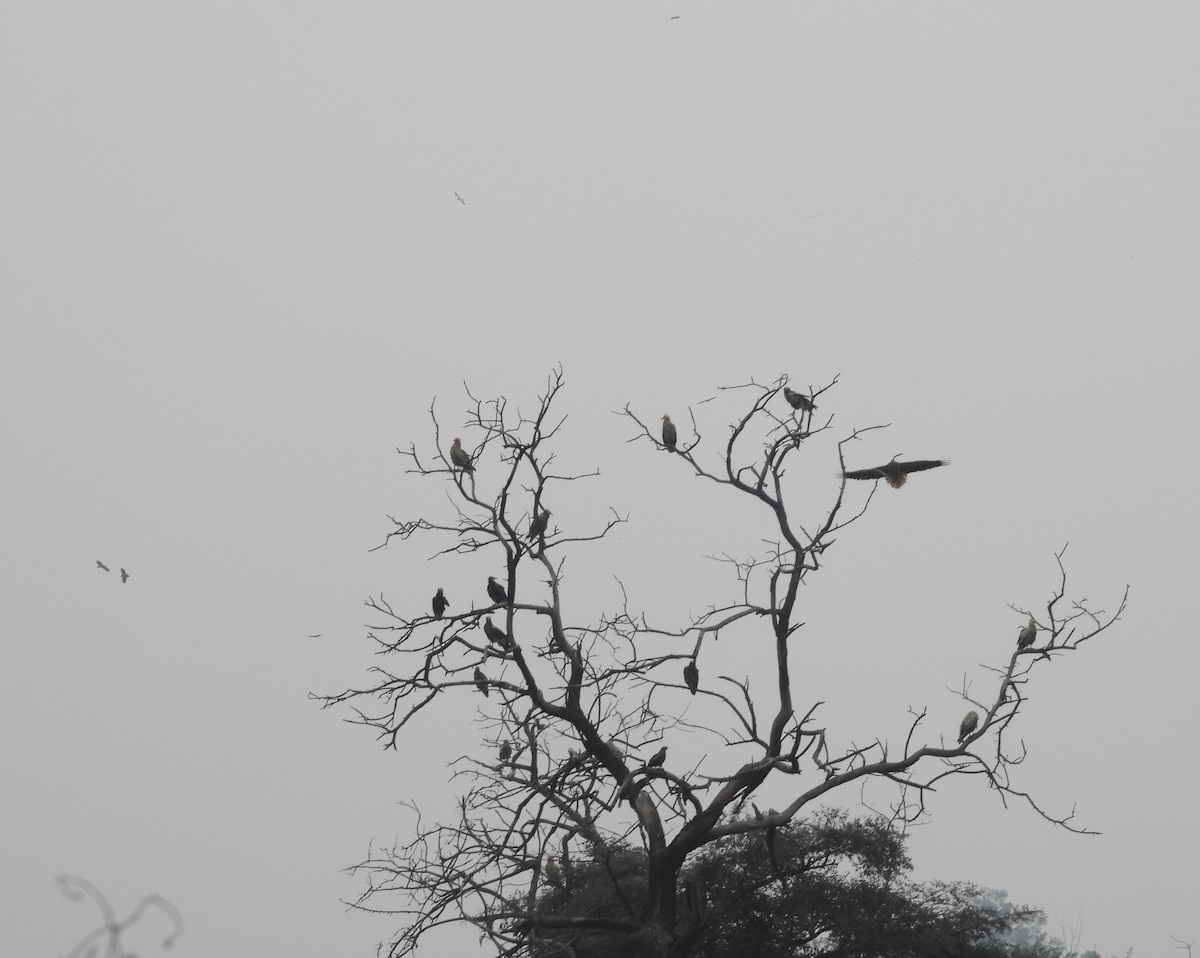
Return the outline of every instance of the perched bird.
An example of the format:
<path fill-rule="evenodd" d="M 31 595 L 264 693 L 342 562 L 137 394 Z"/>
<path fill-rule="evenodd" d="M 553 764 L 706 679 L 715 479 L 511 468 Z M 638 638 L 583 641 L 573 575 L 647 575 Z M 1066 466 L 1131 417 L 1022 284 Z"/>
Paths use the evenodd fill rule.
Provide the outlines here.
<path fill-rule="evenodd" d="M 685 682 L 691 694 L 695 695 L 698 688 L 699 676 L 699 672 L 694 660 L 691 660 L 685 666 L 683 672 Z"/>
<path fill-rule="evenodd" d="M 439 587 L 435 595 L 432 600 L 432 608 L 435 619 L 442 619 L 445 611 L 449 605 L 448 601 L 444 595 L 443 588 Z"/>
<path fill-rule="evenodd" d="M 660 750 L 653 755 L 646 763 L 646 768 L 661 767 L 664 763 L 667 751 L 667 747 L 663 746 Z"/>
<path fill-rule="evenodd" d="M 510 743 L 506 742 L 501 745 L 499 752 L 499 757 L 500 761 L 505 762 L 511 758 L 512 752 L 512 747 Z"/>
<path fill-rule="evenodd" d="M 810 412 L 816 408 L 811 399 L 806 395 L 795 391 L 784 385 L 783 394 L 785 399 L 793 409 L 804 412 Z"/>
<path fill-rule="evenodd" d="M 487 677 L 480 668 L 476 667 L 474 671 L 474 679 L 476 687 L 485 697 L 489 697 L 488 682 Z"/>
<path fill-rule="evenodd" d="M 961 722 L 958 740 L 960 744 L 975 731 L 978 726 L 980 716 L 977 711 L 971 710 L 966 715 Z"/>
<path fill-rule="evenodd" d="M 535 541 L 545 533 L 549 519 L 552 514 L 550 510 L 547 509 L 536 515 L 531 522 L 527 537 L 531 541 Z"/>
<path fill-rule="evenodd" d="M 491 616 L 488 616 L 483 626 L 485 634 L 490 641 L 497 644 L 506 650 L 509 646 L 510 641 L 507 633 L 493 624 Z"/>
<path fill-rule="evenodd" d="M 501 584 L 497 582 L 494 576 L 488 576 L 487 593 L 494 603 L 501 604 L 509 604 L 510 599 L 505 589 Z"/>
<path fill-rule="evenodd" d="M 122 583 L 125 583 L 130 576 L 129 575 L 124 568 L 120 568 L 120 574 Z"/>
<path fill-rule="evenodd" d="M 109 567 L 99 560 L 97 560 L 96 564 L 98 568 L 99 568 L 107 572 L 111 571 Z"/>
<path fill-rule="evenodd" d="M 473 473 L 474 469 L 470 455 L 463 450 L 461 446 L 461 442 L 459 438 L 454 438 L 449 453 L 450 459 L 453 465 L 467 473 Z"/>
<path fill-rule="evenodd" d="M 667 414 L 662 417 L 662 435 L 663 443 L 668 452 L 676 452 L 677 436 L 677 429 Z"/>
<path fill-rule="evenodd" d="M 843 472 L 843 477 L 849 479 L 867 480 L 884 478 L 890 486 L 897 489 L 904 485 L 909 473 L 935 468 L 948 464 L 948 460 L 921 460 L 901 462 L 895 459 L 884 465 L 872 468 Z"/>
<path fill-rule="evenodd" d="M 1030 617 L 1029 621 L 1021 630 L 1018 637 L 1017 644 L 1018 649 L 1026 649 L 1034 643 L 1037 631 L 1037 626 L 1033 617 Z"/>

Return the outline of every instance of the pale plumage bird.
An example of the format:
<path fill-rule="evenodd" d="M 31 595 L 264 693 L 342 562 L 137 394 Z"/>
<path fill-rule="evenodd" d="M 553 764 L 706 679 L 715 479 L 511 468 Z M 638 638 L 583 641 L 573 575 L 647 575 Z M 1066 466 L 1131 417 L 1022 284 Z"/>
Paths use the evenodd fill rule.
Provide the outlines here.
<path fill-rule="evenodd" d="M 474 468 L 470 455 L 462 449 L 460 438 L 454 438 L 449 452 L 450 460 L 454 467 L 461 469 L 467 473 L 474 473 Z"/>
<path fill-rule="evenodd" d="M 536 515 L 531 522 L 527 537 L 531 541 L 535 541 L 545 533 L 550 518 L 552 514 L 550 510 L 547 509 Z"/>
<path fill-rule="evenodd" d="M 811 412 L 816 408 L 811 399 L 806 395 L 795 391 L 784 385 L 783 394 L 785 399 L 794 410 L 805 412 Z"/>
<path fill-rule="evenodd" d="M 977 729 L 980 717 L 977 711 L 971 710 L 966 715 L 961 722 L 958 739 L 959 745 Z"/>
<path fill-rule="evenodd" d="M 668 414 L 662 417 L 662 435 L 663 443 L 668 452 L 676 452 L 677 436 L 677 430 L 675 425 L 671 420 Z"/>
<path fill-rule="evenodd" d="M 508 594 L 503 586 L 498 582 L 494 576 L 488 576 L 487 593 L 493 602 L 499 604 L 509 604 L 510 600 Z"/>
<path fill-rule="evenodd" d="M 476 667 L 473 676 L 477 690 L 482 693 L 485 697 L 489 697 L 488 681 L 486 675 L 480 668 Z"/>
<path fill-rule="evenodd" d="M 439 587 L 435 595 L 432 600 L 432 609 L 435 619 L 442 619 L 449 604 L 448 600 L 444 595 L 443 588 Z"/>
<path fill-rule="evenodd" d="M 1035 640 L 1037 631 L 1037 626 L 1033 617 L 1030 617 L 1028 622 L 1021 630 L 1018 637 L 1017 644 L 1018 649 L 1023 649 L 1027 648 L 1033 644 Z"/>
<path fill-rule="evenodd" d="M 910 473 L 926 470 L 943 466 L 948 464 L 949 460 L 921 460 L 901 462 L 894 459 L 890 462 L 878 467 L 843 472 L 843 477 L 848 479 L 867 480 L 885 479 L 890 486 L 898 489 L 904 485 Z"/>
<path fill-rule="evenodd" d="M 698 689 L 699 677 L 699 671 L 694 661 L 690 661 L 684 667 L 683 674 L 685 682 L 691 694 L 695 695 Z"/>
<path fill-rule="evenodd" d="M 505 631 L 494 625 L 490 616 L 486 618 L 483 628 L 488 640 L 506 649 L 509 647 L 509 636 Z"/>
<path fill-rule="evenodd" d="M 667 751 L 667 747 L 663 746 L 660 750 L 653 755 L 646 763 L 646 768 L 660 767 L 664 764 Z"/>

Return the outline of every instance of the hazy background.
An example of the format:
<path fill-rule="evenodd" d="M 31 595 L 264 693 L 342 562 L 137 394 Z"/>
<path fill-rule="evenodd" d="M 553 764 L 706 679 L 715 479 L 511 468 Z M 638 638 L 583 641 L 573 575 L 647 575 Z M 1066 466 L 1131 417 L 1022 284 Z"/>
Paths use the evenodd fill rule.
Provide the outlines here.
<path fill-rule="evenodd" d="M 567 607 L 580 619 L 615 602 L 614 571 L 634 598 L 676 618 L 729 596 L 729 579 L 702 556 L 746 552 L 772 532 L 743 502 L 688 477 L 681 462 L 627 443 L 627 423 L 610 411 L 688 421 L 687 407 L 724 385 L 788 373 L 801 384 L 841 383 L 821 403 L 838 437 L 856 426 L 894 422 L 855 449 L 854 466 L 895 455 L 952 458 L 951 467 L 881 492 L 806 591 L 804 689 L 844 742 L 882 735 L 898 741 L 910 706 L 930 708 L 930 736 L 954 729 L 965 708 L 947 689 L 1007 656 L 1021 621 L 1007 603 L 1041 608 L 1057 581 L 1053 553 L 1067 542 L 1072 594 L 1112 610 L 1127 581 L 1133 601 L 1123 623 L 1084 651 L 1041 671 L 1031 686 L 1020 780 L 1050 810 L 1104 833 L 1077 838 L 1017 806 L 1006 811 L 978 779 L 945 784 L 932 799 L 933 823 L 913 832 L 919 877 L 973 880 L 1047 910 L 1052 930 L 1081 927 L 1081 945 L 1140 956 L 1175 954 L 1169 935 L 1200 938 L 1196 768 L 1189 713 L 1200 658 L 1188 619 L 1199 530 L 1194 500 L 1200 9 L 1187 4 L 6 3 L 0 6 L 0 441 L 3 442 L 0 937 L 8 954 L 64 954 L 95 923 L 90 907 L 66 902 L 52 885 L 66 871 L 88 877 L 123 911 L 156 890 L 184 912 L 178 955 L 368 956 L 397 922 L 345 913 L 363 883 L 338 872 L 411 823 L 396 803 L 412 797 L 435 816 L 450 795 L 446 762 L 476 745 L 475 698 L 462 695 L 414 728 L 397 755 L 305 697 L 362 683 L 372 650 L 363 598 L 423 609 L 437 583 L 459 610 L 480 601 L 485 565 L 427 561 L 433 540 L 368 554 L 388 529 L 387 517 L 446 509 L 441 479 L 418 483 L 394 451 L 413 440 L 430 449 L 428 408 L 434 396 L 449 437 L 465 421 L 463 382 L 528 407 L 560 361 L 567 377 L 562 464 L 603 473 L 551 505 L 560 529 L 586 532 L 611 505 L 632 519 L 609 542 L 573 554 Z M 832 443 L 814 443 L 796 499 L 818 516 L 835 493 Z M 715 440 L 728 420 L 727 407 L 693 406 Z M 712 652 L 749 670 L 767 646 Z M 431 955 L 473 953 L 474 935 L 449 936 Z"/>

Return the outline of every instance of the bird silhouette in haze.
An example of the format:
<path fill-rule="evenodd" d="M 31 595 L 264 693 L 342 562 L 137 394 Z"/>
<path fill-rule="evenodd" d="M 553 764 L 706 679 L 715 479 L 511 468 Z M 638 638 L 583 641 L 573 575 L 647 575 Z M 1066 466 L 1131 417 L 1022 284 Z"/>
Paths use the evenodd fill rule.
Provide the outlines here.
<path fill-rule="evenodd" d="M 545 533 L 549 519 L 552 515 L 551 511 L 547 509 L 536 515 L 531 522 L 528 534 L 528 538 L 531 542 L 535 541 Z"/>
<path fill-rule="evenodd" d="M 684 666 L 683 674 L 685 682 L 691 694 L 695 695 L 698 688 L 699 672 L 694 660 L 689 662 Z"/>
<path fill-rule="evenodd" d="M 671 420 L 668 414 L 662 417 L 662 437 L 665 448 L 670 452 L 676 452 L 677 436 L 677 430 L 675 425 Z"/>
<path fill-rule="evenodd" d="M 443 588 L 439 587 L 432 600 L 432 609 L 435 619 L 442 619 L 446 610 L 449 605 L 448 601 L 444 594 Z"/>
<path fill-rule="evenodd" d="M 1018 637 L 1017 644 L 1018 649 L 1024 649 L 1030 647 L 1035 641 L 1037 630 L 1037 625 L 1032 615 L 1028 622 L 1021 630 Z"/>
<path fill-rule="evenodd" d="M 476 667 L 473 676 L 477 690 L 482 693 L 485 697 L 489 697 L 488 681 L 486 676 L 480 668 Z"/>
<path fill-rule="evenodd" d="M 948 464 L 948 460 L 919 460 L 902 462 L 895 459 L 881 466 L 870 468 L 843 472 L 843 478 L 862 480 L 885 479 L 890 486 L 898 489 L 904 485 L 910 473 L 936 468 Z"/>
<path fill-rule="evenodd" d="M 486 636 L 492 642 L 507 650 L 510 645 L 510 640 L 508 635 L 505 631 L 494 625 L 490 616 L 486 618 L 483 628 Z"/>
<path fill-rule="evenodd" d="M 980 716 L 977 711 L 971 710 L 966 715 L 961 722 L 958 739 L 959 744 L 962 744 L 966 738 L 974 732 L 978 726 Z"/>
<path fill-rule="evenodd" d="M 130 576 L 124 568 L 120 568 L 120 574 L 122 583 L 126 582 Z"/>
<path fill-rule="evenodd" d="M 97 560 L 96 564 L 98 568 L 99 568 L 107 572 L 111 571 L 109 567 L 99 560 Z"/>
<path fill-rule="evenodd" d="M 795 391 L 784 385 L 783 394 L 785 399 L 794 410 L 805 412 L 810 412 L 816 408 L 811 399 L 806 395 Z"/>
<path fill-rule="evenodd" d="M 646 768 L 660 767 L 664 764 L 667 751 L 667 747 L 663 746 L 660 750 L 653 755 L 646 763 Z"/>
<path fill-rule="evenodd" d="M 473 474 L 474 468 L 470 455 L 462 449 L 460 438 L 454 438 L 449 453 L 451 464 L 469 474 Z"/>
<path fill-rule="evenodd" d="M 494 576 L 489 576 L 487 588 L 487 593 L 494 603 L 501 604 L 509 604 L 510 599 L 505 589 L 501 584 L 497 582 Z"/>

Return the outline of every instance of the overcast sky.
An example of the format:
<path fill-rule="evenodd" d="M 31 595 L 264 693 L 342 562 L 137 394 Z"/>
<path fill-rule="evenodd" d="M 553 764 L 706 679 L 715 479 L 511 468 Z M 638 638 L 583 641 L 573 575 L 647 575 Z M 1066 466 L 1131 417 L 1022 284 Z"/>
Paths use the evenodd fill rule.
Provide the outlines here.
<path fill-rule="evenodd" d="M 1200 939 L 1196 753 L 1190 718 L 1200 651 L 1187 618 L 1196 576 L 1196 404 L 1200 10 L 1188 3 L 592 4 L 10 3 L 0 4 L 0 283 L 3 473 L 0 934 L 8 955 L 64 954 L 96 916 L 55 891 L 56 873 L 85 875 L 125 910 L 151 890 L 170 898 L 188 923 L 175 955 L 367 956 L 397 923 L 345 912 L 363 883 L 338 871 L 410 827 L 398 802 L 414 798 L 431 817 L 449 806 L 448 761 L 476 747 L 475 697 L 454 698 L 391 752 L 306 697 L 360 683 L 373 659 L 364 596 L 423 609 L 436 583 L 466 607 L 488 571 L 478 563 L 428 562 L 432 541 L 371 553 L 395 516 L 446 508 L 441 485 L 407 476 L 395 447 L 430 443 L 430 401 L 454 436 L 472 392 L 530 404 L 557 363 L 564 368 L 562 461 L 601 477 L 563 490 L 553 507 L 560 528 L 590 531 L 612 505 L 632 520 L 606 543 L 573 554 L 567 603 L 582 611 L 613 607 L 617 572 L 642 602 L 681 619 L 734 589 L 703 555 L 747 551 L 772 533 L 756 514 L 630 437 L 619 407 L 686 423 L 689 404 L 714 438 L 730 419 L 729 407 L 696 406 L 719 386 L 788 374 L 804 385 L 840 380 L 822 405 L 838 437 L 857 426 L 893 423 L 856 446 L 857 466 L 903 455 L 954 460 L 897 492 L 885 488 L 805 589 L 805 692 L 844 741 L 903 736 L 910 708 L 929 707 L 931 736 L 955 728 L 964 708 L 949 690 L 1008 656 L 1021 622 L 1008 603 L 1041 609 L 1057 581 L 1053 554 L 1067 542 L 1071 593 L 1111 612 L 1128 582 L 1132 604 L 1117 629 L 1036 675 L 1020 733 L 1030 750 L 1017 783 L 1102 837 L 1071 836 L 969 780 L 944 784 L 911 842 L 920 877 L 971 880 L 1006 891 L 1106 953 L 1175 954 L 1169 935 Z M 837 491 L 832 440 L 809 448 L 803 507 L 818 515 Z M 722 650 L 749 670 L 769 645 Z M 440 955 L 473 954 L 469 935 L 445 938 Z"/>

